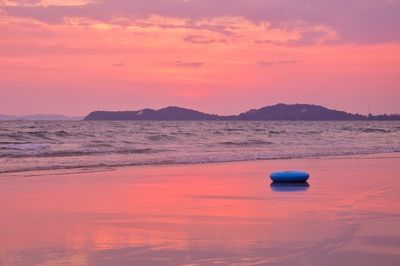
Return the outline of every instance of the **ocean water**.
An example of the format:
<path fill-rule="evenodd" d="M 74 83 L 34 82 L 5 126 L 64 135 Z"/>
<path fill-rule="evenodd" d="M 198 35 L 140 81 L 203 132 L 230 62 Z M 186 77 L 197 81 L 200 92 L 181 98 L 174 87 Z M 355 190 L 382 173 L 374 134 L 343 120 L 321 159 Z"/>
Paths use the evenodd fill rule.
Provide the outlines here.
<path fill-rule="evenodd" d="M 0 122 L 0 173 L 4 173 L 39 170 L 74 169 L 90 169 L 137 165 L 180 164 L 222 162 L 252 160 L 306 158 L 330 156 L 400 152 L 400 122 L 294 122 L 242 122 L 162 121 L 117 121 L 34 122 L 26 121 L 11 121 L 9 122 Z"/>

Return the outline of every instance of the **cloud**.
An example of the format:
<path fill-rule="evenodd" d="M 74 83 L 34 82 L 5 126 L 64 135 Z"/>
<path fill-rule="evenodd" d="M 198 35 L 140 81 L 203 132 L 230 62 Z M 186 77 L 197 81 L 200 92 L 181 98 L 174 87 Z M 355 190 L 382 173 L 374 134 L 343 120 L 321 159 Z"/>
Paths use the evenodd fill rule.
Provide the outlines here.
<path fill-rule="evenodd" d="M 322 25 L 334 30 L 340 36 L 342 42 L 350 42 L 373 43 L 400 41 L 400 15 L 400 3 L 396 0 L 338 0 L 334 1 L 328 0 L 224 0 L 217 1 L 213 0 L 193 0 L 189 1 L 175 0 L 149 0 L 143 1 L 121 0 L 99 0 L 95 1 L 75 0 L 71 1 L 51 0 L 25 0 L 21 1 L 11 0 L 2 0 L 0 4 L 5 11 L 12 15 L 30 17 L 51 23 L 62 23 L 65 17 L 84 17 L 109 22 L 115 17 L 144 18 L 153 15 L 168 17 L 189 19 L 193 21 L 221 17 L 243 17 L 255 23 L 263 21 L 270 23 L 270 27 L 291 30 L 300 21 L 312 25 Z M 218 30 L 229 32 L 229 24 L 227 28 Z"/>
<path fill-rule="evenodd" d="M 293 37 L 279 40 L 273 39 L 258 39 L 254 40 L 254 43 L 259 44 L 265 44 L 279 46 L 297 46 L 317 44 L 327 44 L 338 43 L 341 39 L 337 32 L 332 28 L 322 25 L 313 25 L 309 23 L 297 22 L 294 28 L 298 35 L 294 39 Z"/>
<path fill-rule="evenodd" d="M 119 62 L 118 63 L 114 63 L 113 66 L 116 67 L 121 67 L 125 66 L 125 63 Z"/>
<path fill-rule="evenodd" d="M 207 21 L 203 20 L 194 21 L 189 19 L 176 18 L 172 18 L 162 17 L 157 15 L 153 15 L 145 18 L 132 18 L 120 17 L 114 18 L 108 22 L 115 25 L 124 26 L 129 26 L 134 25 L 138 27 L 145 28 L 152 28 L 156 27 L 160 29 L 172 30 L 174 29 L 203 31 L 207 31 L 221 34 L 227 36 L 233 36 L 234 33 L 230 27 L 226 25 L 208 20 Z"/>
<path fill-rule="evenodd" d="M 267 44 L 271 45 L 282 46 L 289 45 L 289 44 L 297 42 L 297 40 L 295 39 L 282 40 L 278 40 L 262 39 L 264 40 L 256 39 L 258 40 L 254 40 L 254 43 L 259 44 Z"/>
<path fill-rule="evenodd" d="M 181 68 L 199 68 L 203 66 L 205 64 L 202 62 L 187 62 L 178 60 L 178 61 L 173 62 L 171 63 L 167 63 L 167 65 L 169 65 Z"/>
<path fill-rule="evenodd" d="M 84 6 L 94 1 L 89 0 L 70 0 L 66 1 L 62 0 L 0 0 L 0 8 L 1 6 L 8 7 L 39 7 L 60 6 Z"/>
<path fill-rule="evenodd" d="M 205 36 L 199 35 L 188 35 L 183 38 L 183 39 L 186 43 L 187 42 L 195 44 L 208 44 L 216 42 L 216 40 L 212 38 L 209 38 Z"/>
<path fill-rule="evenodd" d="M 277 61 L 259 61 L 258 63 L 260 66 L 267 67 L 275 65 L 280 65 L 291 64 L 295 64 L 298 62 L 295 60 L 279 60 Z"/>

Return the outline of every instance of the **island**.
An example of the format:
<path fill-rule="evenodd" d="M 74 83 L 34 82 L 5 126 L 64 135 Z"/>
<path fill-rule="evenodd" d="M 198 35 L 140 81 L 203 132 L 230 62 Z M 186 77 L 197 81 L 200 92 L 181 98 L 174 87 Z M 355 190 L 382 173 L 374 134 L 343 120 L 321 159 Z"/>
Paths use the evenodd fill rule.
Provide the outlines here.
<path fill-rule="evenodd" d="M 168 107 L 157 110 L 151 109 L 144 109 L 136 111 L 95 111 L 86 116 L 83 120 L 110 120 L 145 121 L 150 120 L 159 121 L 169 120 L 180 121 L 268 121 L 353 121 L 400 120 L 400 114 L 386 115 L 368 115 L 354 114 L 343 111 L 333 110 L 319 105 L 303 104 L 284 104 L 280 103 L 272 106 L 268 106 L 258 109 L 253 109 L 237 115 L 225 116 L 214 114 L 209 114 L 190 109 L 173 106 Z"/>

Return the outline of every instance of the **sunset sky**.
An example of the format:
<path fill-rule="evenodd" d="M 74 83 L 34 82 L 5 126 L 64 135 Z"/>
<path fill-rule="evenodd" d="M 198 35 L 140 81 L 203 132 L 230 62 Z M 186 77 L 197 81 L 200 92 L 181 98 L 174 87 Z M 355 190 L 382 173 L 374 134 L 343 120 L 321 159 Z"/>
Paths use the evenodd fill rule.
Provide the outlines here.
<path fill-rule="evenodd" d="M 0 0 L 0 113 L 19 115 L 34 113 L 59 113 L 69 115 L 84 115 L 93 110 L 136 110 L 146 107 L 155 108 L 176 105 L 213 113 L 230 114 L 277 103 L 311 103 L 353 112 L 367 113 L 369 105 L 372 113 L 400 113 L 400 0 L 133 0 Z"/>

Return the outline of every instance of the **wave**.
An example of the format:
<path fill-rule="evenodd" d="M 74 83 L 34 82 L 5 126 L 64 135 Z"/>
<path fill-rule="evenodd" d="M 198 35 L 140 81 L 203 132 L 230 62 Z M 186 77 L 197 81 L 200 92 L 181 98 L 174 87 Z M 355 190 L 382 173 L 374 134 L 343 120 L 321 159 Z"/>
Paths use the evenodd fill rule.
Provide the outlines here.
<path fill-rule="evenodd" d="M 393 132 L 391 130 L 387 130 L 379 128 L 360 128 L 359 130 L 366 133 L 389 133 Z"/>
<path fill-rule="evenodd" d="M 352 151 L 344 152 L 317 153 L 307 154 L 290 154 L 278 156 L 262 155 L 238 155 L 238 154 L 226 156 L 218 156 L 198 157 L 167 159 L 135 161 L 117 161 L 89 162 L 82 161 L 81 163 L 73 165 L 67 165 L 54 163 L 49 165 L 26 165 L 16 168 L 4 168 L 0 169 L 0 174 L 23 172 L 57 170 L 72 170 L 83 169 L 87 170 L 100 169 L 111 169 L 119 167 L 127 167 L 155 165 L 174 165 L 179 164 L 183 165 L 194 164 L 222 163 L 252 161 L 269 160 L 309 159 L 315 159 L 327 157 L 363 155 L 367 155 L 387 153 L 400 153 L 400 149 L 396 151 L 364 152 L 356 152 Z"/>
<path fill-rule="evenodd" d="M 0 154 L 0 158 L 31 158 L 29 157 L 41 158 L 48 157 L 46 158 L 68 157 L 89 156 L 112 155 L 124 155 L 129 154 L 133 155 L 138 154 L 153 154 L 165 152 L 171 150 L 165 149 L 160 149 L 142 148 L 134 149 L 130 148 L 125 148 L 110 150 L 71 150 L 51 151 L 45 150 L 50 146 L 46 145 L 34 144 L 29 145 L 25 146 L 18 145 L 17 147 L 13 147 L 14 152 L 4 153 Z M 22 154 L 14 151 L 24 151 Z"/>
<path fill-rule="evenodd" d="M 400 152 L 400 124 L 396 122 L 337 122 L 333 123 L 319 122 L 211 122 L 156 122 L 89 122 L 82 121 L 78 122 L 14 122 L 0 123 L 0 172 L 35 170 L 59 168 L 66 169 L 104 166 L 109 167 L 137 165 L 204 163 L 274 159 L 308 158 L 315 156 L 327 156 Z"/>
<path fill-rule="evenodd" d="M 269 130 L 268 133 L 271 134 L 283 134 L 287 132 L 283 131 L 279 131 Z"/>
<path fill-rule="evenodd" d="M 269 141 L 255 140 L 249 140 L 247 141 L 235 141 L 237 142 L 230 141 L 226 141 L 217 143 L 217 145 L 228 146 L 237 146 L 241 147 L 246 146 L 253 146 L 266 145 L 270 145 L 274 143 Z"/>
<path fill-rule="evenodd" d="M 49 140 L 55 140 L 49 136 L 51 135 L 51 134 L 47 132 L 43 131 L 38 131 L 40 132 L 34 131 L 32 132 L 24 132 L 24 134 L 27 134 L 40 139 Z"/>
<path fill-rule="evenodd" d="M 50 146 L 49 144 L 29 143 L 8 142 L 4 142 L 0 143 L 0 149 L 15 150 L 30 150 L 28 151 L 35 150 L 40 150 L 46 148 Z"/>
<path fill-rule="evenodd" d="M 399 130 L 395 127 L 391 129 L 376 128 L 368 127 L 355 128 L 353 127 L 343 127 L 339 129 L 345 131 L 357 132 L 368 133 L 389 133 L 396 132 Z"/>
<path fill-rule="evenodd" d="M 161 134 L 159 135 L 152 135 L 145 137 L 149 140 L 152 141 L 169 141 L 174 140 L 177 138 L 172 136 Z"/>
<path fill-rule="evenodd" d="M 55 132 L 54 133 L 55 135 L 59 137 L 68 137 L 73 135 L 71 134 L 70 133 L 63 130 Z"/>

